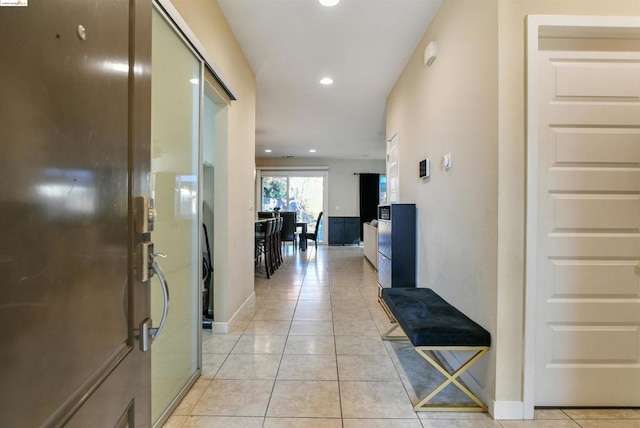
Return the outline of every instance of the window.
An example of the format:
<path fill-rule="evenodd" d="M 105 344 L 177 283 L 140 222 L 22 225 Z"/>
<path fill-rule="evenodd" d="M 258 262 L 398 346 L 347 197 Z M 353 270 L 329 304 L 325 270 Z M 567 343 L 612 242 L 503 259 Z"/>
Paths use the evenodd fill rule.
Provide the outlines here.
<path fill-rule="evenodd" d="M 387 202 L 387 179 L 386 175 L 381 174 L 379 178 L 379 204 L 386 204 Z"/>

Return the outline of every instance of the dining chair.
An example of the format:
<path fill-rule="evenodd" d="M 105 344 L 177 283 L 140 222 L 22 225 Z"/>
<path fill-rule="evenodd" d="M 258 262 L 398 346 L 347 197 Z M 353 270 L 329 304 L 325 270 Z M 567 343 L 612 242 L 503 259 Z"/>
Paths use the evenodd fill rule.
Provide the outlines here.
<path fill-rule="evenodd" d="M 283 245 L 287 242 L 292 242 L 295 251 L 296 241 L 296 212 L 284 211 L 280 212 L 280 216 L 283 220 L 283 225 L 281 233 L 281 241 Z"/>
<path fill-rule="evenodd" d="M 282 245 L 281 236 L 283 225 L 283 217 L 276 217 L 276 228 L 273 239 L 274 246 L 273 250 L 274 250 L 275 266 L 276 270 L 283 262 L 282 251 Z"/>
<path fill-rule="evenodd" d="M 307 231 L 307 232 L 306 236 L 308 240 L 312 240 L 314 241 L 316 250 L 317 250 L 317 246 L 319 230 L 321 221 L 323 214 L 322 210 L 318 216 L 316 223 L 315 229 L 311 232 Z"/>
<path fill-rule="evenodd" d="M 256 260 L 258 264 L 262 255 L 264 255 L 266 275 L 268 280 L 275 271 L 275 267 L 273 259 L 274 256 L 273 251 L 273 242 L 276 226 L 276 218 L 270 219 L 263 224 L 263 232 L 259 232 L 255 234 L 256 248 Z"/>

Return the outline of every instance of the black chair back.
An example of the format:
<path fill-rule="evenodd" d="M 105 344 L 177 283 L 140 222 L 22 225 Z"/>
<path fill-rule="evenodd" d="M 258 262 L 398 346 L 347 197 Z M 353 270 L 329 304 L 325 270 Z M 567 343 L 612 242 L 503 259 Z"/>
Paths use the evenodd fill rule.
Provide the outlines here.
<path fill-rule="evenodd" d="M 323 214 L 323 212 L 321 211 L 318 216 L 315 229 L 314 231 L 316 235 L 316 237 L 319 231 L 320 224 Z"/>
<path fill-rule="evenodd" d="M 267 238 L 271 236 L 274 232 L 275 228 L 275 221 L 270 220 L 266 222 L 265 233 L 265 238 Z"/>
<path fill-rule="evenodd" d="M 267 212 L 262 211 L 258 212 L 258 219 L 264 219 L 273 218 L 274 216 L 274 212 Z"/>
<path fill-rule="evenodd" d="M 319 229 L 320 225 L 323 214 L 323 212 L 320 212 L 317 219 L 316 224 L 315 230 L 311 232 L 307 232 L 307 239 L 313 240 L 315 244 L 316 250 L 317 248 L 318 237 Z"/>
<path fill-rule="evenodd" d="M 294 241 L 295 237 L 296 221 L 296 212 L 284 211 L 286 212 L 280 212 L 280 216 L 283 220 L 283 225 L 281 235 L 281 241 Z"/>

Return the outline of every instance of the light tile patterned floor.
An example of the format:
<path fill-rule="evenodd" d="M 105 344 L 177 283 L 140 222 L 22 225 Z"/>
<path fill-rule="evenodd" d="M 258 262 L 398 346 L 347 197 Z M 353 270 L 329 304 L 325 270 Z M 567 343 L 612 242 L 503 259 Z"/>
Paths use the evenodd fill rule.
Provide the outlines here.
<path fill-rule="evenodd" d="M 295 252 L 288 246 L 285 262 L 269 280 L 255 274 L 256 305 L 242 313 L 227 335 L 217 335 L 205 330 L 203 334 L 203 374 L 164 426 L 168 428 L 206 427 L 323 428 L 518 428 L 640 428 L 640 409 L 613 409 L 609 410 L 565 409 L 537 410 L 533 421 L 494 421 L 486 414 L 414 412 L 411 401 L 441 378 L 406 342 L 382 342 L 379 334 L 391 325 L 377 301 L 377 274 L 365 258 L 361 247 L 319 247 L 317 251 L 312 247 L 305 253 Z M 459 392 L 445 390 L 448 399 L 461 398 Z"/>

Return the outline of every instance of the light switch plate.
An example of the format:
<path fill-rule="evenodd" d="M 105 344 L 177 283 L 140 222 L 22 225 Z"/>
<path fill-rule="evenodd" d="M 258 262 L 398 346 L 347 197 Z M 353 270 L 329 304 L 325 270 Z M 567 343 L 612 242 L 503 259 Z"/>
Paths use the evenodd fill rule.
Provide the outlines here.
<path fill-rule="evenodd" d="M 444 155 L 441 160 L 441 166 L 443 170 L 447 171 L 451 168 L 452 164 L 452 162 L 451 153 L 448 153 Z"/>

